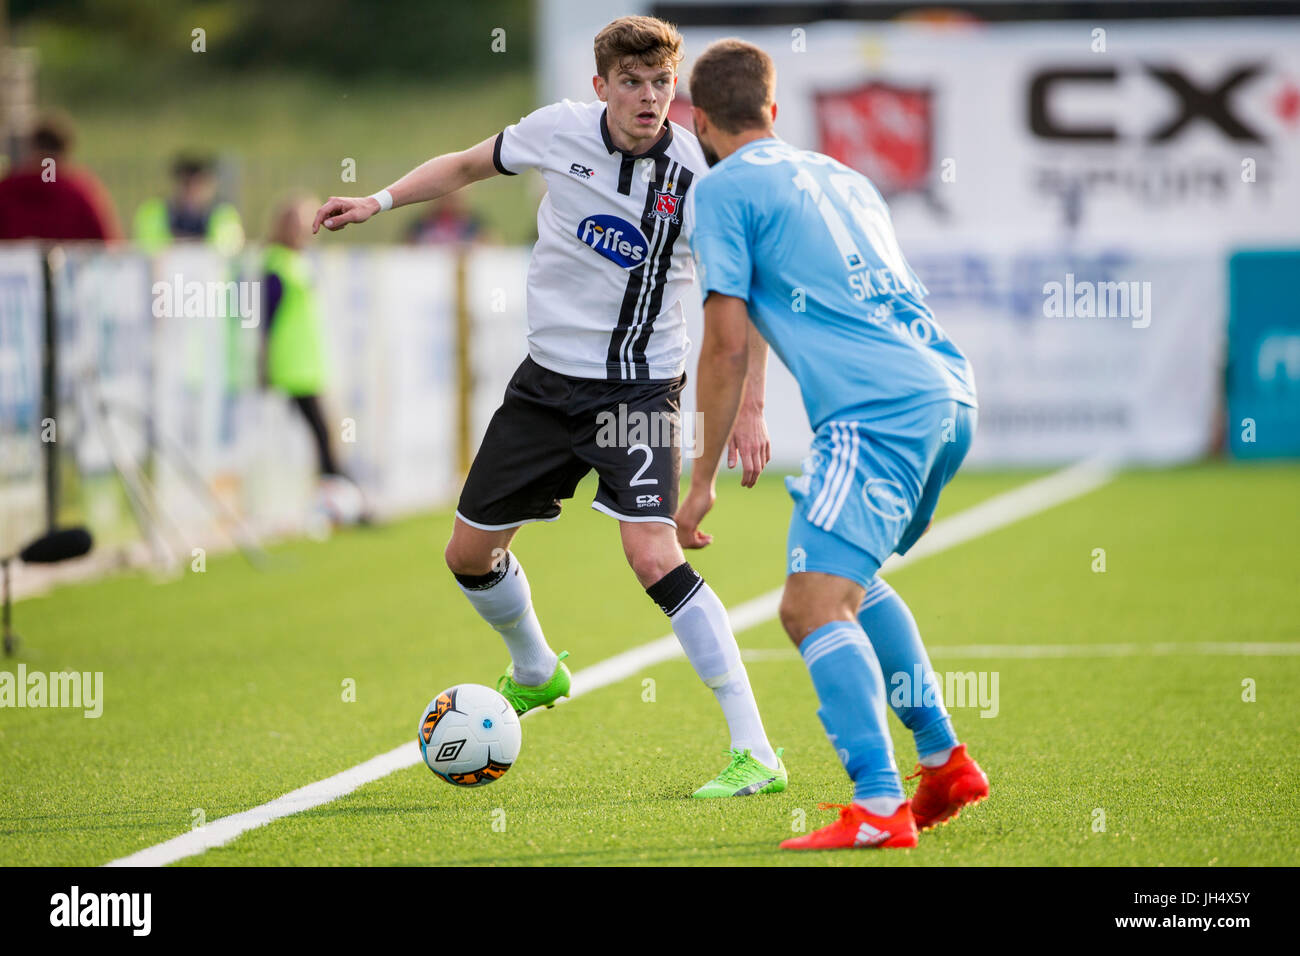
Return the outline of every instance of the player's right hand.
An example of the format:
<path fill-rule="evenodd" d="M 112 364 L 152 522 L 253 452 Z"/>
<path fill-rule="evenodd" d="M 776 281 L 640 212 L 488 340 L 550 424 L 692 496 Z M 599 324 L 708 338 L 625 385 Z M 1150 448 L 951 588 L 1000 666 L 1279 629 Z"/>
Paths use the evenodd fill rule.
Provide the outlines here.
<path fill-rule="evenodd" d="M 712 508 L 717 496 L 712 488 L 700 488 L 693 485 L 681 504 L 674 518 L 679 545 L 684 549 L 697 549 L 705 547 L 712 542 L 714 536 L 699 531 L 699 525 Z"/>
<path fill-rule="evenodd" d="M 738 462 L 743 465 L 742 487 L 752 488 L 771 458 L 770 439 L 762 411 L 742 403 L 728 443 L 727 468 L 735 468 Z"/>
<path fill-rule="evenodd" d="M 322 224 L 330 231 L 339 231 L 350 223 L 361 223 L 370 218 L 380 210 L 379 201 L 371 197 L 331 197 L 317 210 L 312 229 L 313 235 L 317 234 Z"/>

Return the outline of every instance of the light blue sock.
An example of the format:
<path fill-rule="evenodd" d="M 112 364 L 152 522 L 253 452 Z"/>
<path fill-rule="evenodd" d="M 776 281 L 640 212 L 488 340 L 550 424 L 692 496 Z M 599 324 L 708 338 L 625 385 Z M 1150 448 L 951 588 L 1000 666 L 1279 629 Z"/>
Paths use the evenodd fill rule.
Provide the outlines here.
<path fill-rule="evenodd" d="M 890 706 L 905 726 L 912 731 L 919 756 L 923 757 L 957 746 L 959 742 L 953 732 L 951 720 L 942 702 L 942 687 L 933 670 L 913 615 L 904 601 L 884 580 L 877 577 L 868 588 L 857 618 L 868 636 L 879 662 Z M 928 685 L 934 689 L 928 694 L 923 691 Z"/>
<path fill-rule="evenodd" d="M 821 705 L 818 714 L 839 757 L 854 784 L 854 800 L 863 800 L 875 797 L 895 797 L 901 800 L 904 796 L 886 723 L 885 690 L 880 665 L 862 629 L 855 622 L 835 621 L 818 628 L 806 637 L 799 648 L 807 666 Z"/>

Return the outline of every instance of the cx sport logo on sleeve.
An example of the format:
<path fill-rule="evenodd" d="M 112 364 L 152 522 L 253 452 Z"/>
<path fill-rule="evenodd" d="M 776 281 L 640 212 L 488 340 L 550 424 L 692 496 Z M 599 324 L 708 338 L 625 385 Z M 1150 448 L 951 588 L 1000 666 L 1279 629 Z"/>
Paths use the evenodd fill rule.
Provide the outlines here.
<path fill-rule="evenodd" d="M 629 271 L 645 264 L 649 243 L 640 229 L 635 225 L 619 217 L 606 214 L 587 216 L 577 227 L 576 234 L 581 241 L 600 255 Z"/>

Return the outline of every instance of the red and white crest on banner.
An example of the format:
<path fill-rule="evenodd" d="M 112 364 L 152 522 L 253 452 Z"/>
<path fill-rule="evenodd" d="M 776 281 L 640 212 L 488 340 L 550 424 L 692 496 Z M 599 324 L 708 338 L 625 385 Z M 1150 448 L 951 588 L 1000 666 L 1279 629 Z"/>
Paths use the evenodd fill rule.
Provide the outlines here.
<path fill-rule="evenodd" d="M 883 83 L 871 83 L 853 89 L 814 94 L 820 151 L 865 174 L 886 195 L 926 187 L 932 162 L 933 115 L 931 90 L 899 87 Z"/>

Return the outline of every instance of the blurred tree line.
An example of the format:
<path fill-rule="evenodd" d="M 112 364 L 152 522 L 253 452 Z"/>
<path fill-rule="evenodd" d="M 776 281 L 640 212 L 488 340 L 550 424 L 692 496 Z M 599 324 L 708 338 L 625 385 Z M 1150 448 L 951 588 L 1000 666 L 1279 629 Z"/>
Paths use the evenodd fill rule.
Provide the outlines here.
<path fill-rule="evenodd" d="M 434 73 L 474 80 L 493 73 L 527 71 L 532 65 L 533 6 L 531 0 L 277 0 L 8 0 L 12 42 L 41 49 L 43 76 L 57 75 L 63 93 L 91 98 L 143 87 L 177 76 L 183 63 L 193 76 L 192 30 L 202 27 L 207 37 L 202 74 L 207 81 L 242 71 L 302 72 L 342 79 L 365 77 L 420 80 Z M 492 42 L 495 30 L 506 46 L 507 56 L 493 55 Z"/>

